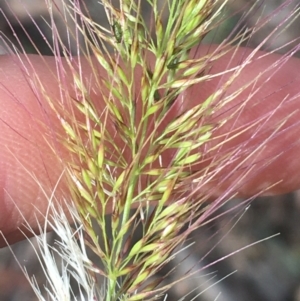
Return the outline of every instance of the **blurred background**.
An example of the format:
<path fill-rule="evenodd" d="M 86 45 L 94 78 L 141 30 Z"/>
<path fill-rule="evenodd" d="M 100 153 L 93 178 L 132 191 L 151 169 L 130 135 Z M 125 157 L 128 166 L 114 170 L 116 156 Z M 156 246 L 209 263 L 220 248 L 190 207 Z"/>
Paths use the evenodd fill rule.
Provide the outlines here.
<path fill-rule="evenodd" d="M 174 286 L 169 292 L 167 300 L 178 300 L 190 292 L 185 300 L 208 301 L 218 300 L 227 301 L 300 301 L 300 193 L 296 192 L 287 195 L 269 198 L 262 198 L 254 200 L 249 208 L 240 208 L 215 220 L 207 226 L 200 228 L 187 243 L 194 241 L 193 245 L 168 265 L 168 270 L 178 265 L 177 272 L 171 276 L 173 280 L 180 277 L 188 269 L 199 270 L 192 278 Z M 47 45 L 48 40 L 51 44 L 52 32 L 47 23 L 49 19 L 47 7 L 44 0 L 29 0 L 25 1 L 11 0 L 0 0 L 0 54 L 7 53 L 11 41 L 28 53 L 40 52 L 51 56 L 51 51 Z M 31 245 L 27 241 L 16 244 L 12 247 L 16 259 L 8 248 L 0 249 L 0 301 L 37 300 L 17 263 L 16 258 L 24 266 L 30 275 L 34 275 L 38 284 L 42 287 L 45 281 L 41 268 Z M 253 1 L 241 0 L 230 0 L 224 12 L 222 25 L 209 36 L 206 42 L 219 43 L 229 35 L 236 26 L 241 28 L 254 26 L 260 20 L 274 11 L 286 1 L 280 0 Z M 286 5 L 266 26 L 252 37 L 247 45 L 253 48 L 265 39 L 292 10 L 299 1 L 295 0 Z M 299 39 L 300 17 L 297 17 L 291 25 L 264 46 L 268 50 L 281 48 L 278 52 L 287 52 L 289 47 L 280 48 L 290 41 Z M 83 5 L 95 21 L 102 24 L 106 22 L 105 12 L 97 0 L 81 0 Z M 58 13 L 54 13 L 54 22 L 64 42 L 72 52 L 76 54 L 77 44 L 68 38 L 65 22 Z M 238 252 L 229 258 L 219 261 L 219 259 L 261 239 L 267 238 L 278 233 L 280 235 Z M 219 211 L 224 212 L 237 204 L 241 200 L 234 200 Z M 257 3 L 256 7 L 250 12 L 244 9 L 251 3 Z M 146 17 L 151 17 L 145 5 L 144 13 Z M 67 21 L 70 28 L 75 25 L 71 19 Z M 49 243 L 56 238 L 50 232 Z M 56 0 L 58 8 L 62 6 L 62 2 Z M 219 262 L 208 267 L 214 260 Z"/>

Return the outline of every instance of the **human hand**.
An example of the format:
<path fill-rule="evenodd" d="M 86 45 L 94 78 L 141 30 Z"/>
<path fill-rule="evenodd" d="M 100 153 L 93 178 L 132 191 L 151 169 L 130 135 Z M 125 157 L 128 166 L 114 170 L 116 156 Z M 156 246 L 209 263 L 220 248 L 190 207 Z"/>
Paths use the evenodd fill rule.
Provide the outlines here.
<path fill-rule="evenodd" d="M 262 193 L 269 194 L 278 194 L 291 191 L 300 187 L 300 162 L 298 155 L 300 150 L 299 75 L 300 61 L 296 58 L 291 58 L 285 62 L 283 57 L 274 54 L 259 58 L 264 53 L 258 53 L 225 93 L 229 93 L 236 90 L 273 64 L 277 64 L 279 68 L 274 68 L 246 89 L 232 102 L 220 111 L 214 112 L 211 119 L 215 121 L 231 115 L 237 107 L 243 107 L 238 114 L 215 132 L 215 138 L 209 146 L 212 150 L 225 136 L 228 142 L 214 149 L 209 156 L 215 160 L 223 153 L 231 149 L 256 150 L 256 155 L 248 159 L 247 150 L 241 156 L 221 161 L 226 165 L 215 180 L 203 186 L 215 197 L 227 193 L 229 197 L 237 193 L 243 196 L 251 196 Z M 63 171 L 62 161 L 67 160 L 70 155 L 61 144 L 58 134 L 63 135 L 58 119 L 41 93 L 24 73 L 25 69 L 33 70 L 43 84 L 52 101 L 59 101 L 61 91 L 59 84 L 65 83 L 56 81 L 51 72 L 55 73 L 55 60 L 51 57 L 42 58 L 37 56 L 28 56 L 29 60 L 21 67 L 15 56 L 1 56 L 0 61 L 0 134 L 0 228 L 8 243 L 13 243 L 23 238 L 19 228 L 26 232 L 23 224 L 25 219 L 33 229 L 37 229 L 37 223 L 42 221 L 48 205 L 48 197 L 55 188 L 55 194 L 57 199 L 70 197 Z M 229 76 L 225 74 L 202 84 L 197 84 L 186 92 L 186 102 L 174 106 L 168 118 L 171 118 L 200 102 L 213 92 Z M 209 73 L 213 74 L 229 70 L 244 60 L 251 51 L 241 47 L 233 57 L 231 52 L 213 64 Z M 89 77 L 89 67 L 83 62 L 83 73 Z M 210 49 L 203 46 L 196 54 L 201 55 Z M 210 159 L 199 163 L 198 168 L 211 163 Z M 235 137 L 236 132 L 243 128 L 243 134 Z M 247 128 L 247 125 L 257 122 L 255 127 Z M 6 242 L 0 237 L 0 245 L 4 246 Z M 72 84 L 66 89 L 72 93 Z M 237 183 L 234 191 L 231 183 Z M 231 177 L 225 177 L 232 171 Z M 56 154 L 52 151 L 54 146 Z"/>

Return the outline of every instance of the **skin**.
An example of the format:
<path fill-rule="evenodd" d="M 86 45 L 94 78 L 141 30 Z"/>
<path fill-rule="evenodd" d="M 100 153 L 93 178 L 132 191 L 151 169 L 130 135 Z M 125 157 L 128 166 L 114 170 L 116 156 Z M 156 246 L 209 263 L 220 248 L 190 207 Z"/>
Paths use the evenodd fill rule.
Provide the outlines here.
<path fill-rule="evenodd" d="M 292 191 L 300 187 L 300 162 L 299 158 L 300 144 L 299 134 L 300 130 L 299 94 L 300 80 L 299 74 L 300 62 L 297 58 L 290 58 L 275 72 L 268 72 L 240 95 L 230 104 L 217 111 L 208 120 L 214 124 L 230 115 L 239 105 L 244 104 L 243 110 L 214 133 L 214 138 L 206 148 L 215 150 L 206 153 L 205 147 L 200 150 L 204 153 L 204 160 L 192 168 L 196 170 L 206 167 L 230 150 L 243 149 L 242 153 L 235 156 L 232 162 L 225 161 L 227 166 L 216 175 L 214 180 L 206 183 L 201 188 L 203 192 L 207 191 L 213 198 L 226 195 L 252 196 L 258 194 L 279 194 Z M 11 56 L 1 56 L 0 63 L 0 145 L 0 230 L 8 243 L 14 243 L 24 238 L 19 229 L 26 231 L 23 225 L 25 219 L 36 231 L 37 221 L 42 222 L 48 203 L 47 198 L 55 188 L 56 199 L 69 198 L 62 161 L 69 159 L 70 155 L 59 142 L 58 135 L 63 135 L 59 121 L 38 89 L 34 90 L 32 84 L 25 75 L 16 58 Z M 225 82 L 229 75 L 225 75 L 195 86 L 183 94 L 185 102 L 181 96 L 171 109 L 166 121 L 201 102 Z M 51 70 L 55 73 L 55 60 L 50 57 L 29 56 L 30 64 L 24 59 L 26 67 L 32 66 L 43 84 L 48 95 L 55 100 L 60 98 L 59 84 L 51 74 Z M 257 53 L 254 62 L 250 63 L 226 92 L 234 91 L 281 58 L 275 54 L 258 59 L 264 53 Z M 235 66 L 246 58 L 251 50 L 240 48 L 231 60 L 231 53 L 214 63 L 208 73 L 216 74 Z M 255 127 L 246 130 L 238 138 L 234 138 L 234 133 L 255 120 L 260 120 L 261 128 Z M 279 132 L 272 136 L 279 123 L 293 112 L 293 114 L 282 126 Z M 196 50 L 196 55 L 200 56 L 208 51 L 207 46 Z M 262 88 L 246 102 L 246 98 L 256 87 Z M 73 86 L 66 81 L 68 94 L 75 94 Z M 90 72 L 89 66 L 83 62 L 83 73 L 88 76 Z M 229 142 L 217 147 L 216 147 L 226 136 Z M 255 155 L 245 160 L 253 149 L 257 149 Z M 59 158 L 52 153 L 51 146 L 59 154 Z M 0 246 L 6 245 L 4 239 L 0 237 Z M 98 69 L 99 76 L 104 70 Z M 96 91 L 94 96 L 100 99 Z M 65 79 L 70 76 L 67 71 Z M 43 139 L 46 135 L 48 143 Z M 275 187 L 269 187 L 277 182 Z M 166 155 L 166 164 L 169 159 Z"/>

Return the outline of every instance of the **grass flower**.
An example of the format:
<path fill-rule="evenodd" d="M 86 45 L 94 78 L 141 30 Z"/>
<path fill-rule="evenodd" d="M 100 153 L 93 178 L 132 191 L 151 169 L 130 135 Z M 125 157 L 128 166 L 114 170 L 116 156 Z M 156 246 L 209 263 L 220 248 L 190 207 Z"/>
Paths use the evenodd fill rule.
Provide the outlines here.
<path fill-rule="evenodd" d="M 259 50 L 299 15 L 295 8 L 276 29 L 254 50 L 239 48 L 280 12 L 280 8 L 250 28 L 236 27 L 230 36 L 219 45 L 200 45 L 208 34 L 222 25 L 222 11 L 228 1 L 190 0 L 147 1 L 152 16 L 149 21 L 141 14 L 143 1 L 122 0 L 117 6 L 107 0 L 99 2 L 105 9 L 110 27 L 106 28 L 94 22 L 78 1 L 66 2 L 62 8 L 47 0 L 51 21 L 49 25 L 53 33 L 53 43 L 48 44 L 55 57 L 55 68 L 44 59 L 45 67 L 59 85 L 59 97 L 54 99 L 30 63 L 30 56 L 19 56 L 33 86 L 48 103 L 60 124 L 56 134 L 58 143 L 63 145 L 63 154 L 69 154 L 61 160 L 66 176 L 71 199 L 54 201 L 49 197 L 49 212 L 46 216 L 46 225 L 59 235 L 60 239 L 55 248 L 49 247 L 44 237 L 37 238 L 41 249 L 41 263 L 48 279 L 47 299 L 32 282 L 39 300 L 103 300 L 116 301 L 154 300 L 163 295 L 172 284 L 160 285 L 164 279 L 151 278 L 176 256 L 176 251 L 195 229 L 210 222 L 219 208 L 234 196 L 247 195 L 246 204 L 257 195 L 282 189 L 280 178 L 267 177 L 262 181 L 263 174 L 282 153 L 260 159 L 267 146 L 282 135 L 293 119 L 293 114 L 284 117 L 272 128 L 267 127 L 268 122 L 279 112 L 286 99 L 267 110 L 263 109 L 256 119 L 242 119 L 248 107 L 259 109 L 263 104 L 254 100 L 265 86 L 257 84 L 263 81 L 268 82 L 287 62 L 298 49 L 297 45 L 256 74 L 249 71 L 249 66 L 268 59 L 271 54 Z M 69 20 L 77 27 L 69 31 L 70 40 L 84 39 L 84 44 L 78 44 L 78 55 L 74 56 L 62 42 L 53 17 L 54 10 L 65 20 L 67 29 Z M 69 284 L 71 278 L 77 282 L 79 292 L 76 297 Z M 142 235 L 136 242 L 132 239 L 138 226 L 142 228 Z M 89 260 L 89 250 L 97 256 L 98 262 Z M 213 93 L 207 93 L 206 85 L 214 85 Z M 200 99 L 194 95 L 199 92 L 199 86 L 204 88 Z M 241 83 L 239 79 L 248 71 L 247 80 Z M 54 254 L 62 260 L 59 270 Z M 55 154 L 61 156 L 54 145 L 49 142 Z M 99 276 L 105 277 L 104 284 L 99 284 Z M 52 205 L 67 202 L 62 208 Z"/>

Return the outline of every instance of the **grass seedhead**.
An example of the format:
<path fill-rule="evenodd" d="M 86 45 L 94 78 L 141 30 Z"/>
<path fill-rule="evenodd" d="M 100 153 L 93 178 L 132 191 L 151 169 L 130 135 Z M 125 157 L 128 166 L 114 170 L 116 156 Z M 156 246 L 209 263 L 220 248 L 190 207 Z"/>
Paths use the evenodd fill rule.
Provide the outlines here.
<path fill-rule="evenodd" d="M 206 191 L 206 184 L 218 178 L 228 164 L 246 153 L 246 161 L 260 149 L 247 150 L 241 145 L 239 149 L 232 149 L 222 152 L 222 147 L 251 128 L 255 128 L 261 120 L 243 126 L 234 132 L 230 128 L 226 134 L 219 135 L 219 129 L 224 127 L 241 113 L 245 104 L 235 102 L 238 97 L 268 72 L 277 69 L 275 65 L 234 91 L 230 89 L 249 63 L 257 58 L 259 48 L 255 49 L 248 55 L 234 69 L 211 73 L 212 66 L 221 58 L 231 53 L 233 60 L 237 47 L 263 26 L 267 20 L 257 24 L 254 28 L 233 34 L 232 38 L 218 46 L 208 47 L 205 53 L 197 52 L 198 46 L 210 31 L 221 24 L 219 20 L 227 1 L 201 0 L 168 0 L 161 6 L 160 1 L 151 0 L 147 1 L 151 11 L 150 21 L 141 13 L 143 1 L 120 1 L 117 6 L 107 0 L 102 0 L 100 4 L 106 11 L 109 29 L 97 24 L 82 10 L 77 1 L 65 2 L 63 14 L 68 14 L 77 25 L 76 32 L 69 31 L 70 36 L 75 37 L 80 33 L 84 38 L 85 47 L 77 46 L 82 55 L 74 58 L 56 35 L 54 39 L 64 57 L 63 63 L 58 64 L 58 74 L 67 72 L 74 89 L 72 93 L 63 93 L 62 99 L 58 101 L 45 96 L 59 119 L 65 134 L 61 138 L 66 148 L 72 155 L 70 162 L 64 162 L 69 178 L 69 185 L 76 214 L 76 220 L 80 225 L 80 249 L 85 254 L 85 247 L 91 250 L 100 258 L 98 263 L 82 263 L 81 268 L 91 281 L 96 273 L 106 277 L 105 293 L 99 296 L 94 283 L 91 287 L 90 300 L 124 301 L 151 300 L 163 293 L 167 287 L 157 286 L 161 281 L 152 281 L 149 285 L 149 280 L 171 260 L 175 249 L 187 238 L 190 233 L 208 221 L 211 217 L 230 197 L 234 196 L 247 171 L 224 194 L 211 203 L 205 203 L 214 195 L 214 191 Z M 206 84 L 215 80 L 221 80 L 214 92 L 196 102 L 191 102 L 193 86 Z M 76 267 L 76 263 L 67 261 L 72 259 L 71 245 L 66 241 L 60 248 L 65 250 L 62 256 L 70 266 Z M 132 237 L 139 224 L 142 229 L 142 237 L 134 242 Z M 223 117 L 222 112 L 232 104 L 236 104 L 230 114 Z M 77 270 L 70 274 L 77 280 L 82 279 Z M 55 8 L 54 2 L 48 0 L 49 11 Z M 56 57 L 60 56 L 55 46 L 52 51 Z M 111 219 L 106 219 L 105 214 L 111 211 Z M 39 88 L 43 91 L 43 84 L 39 82 Z M 280 126 L 273 132 L 280 131 Z M 187 220 L 190 224 L 185 228 Z M 131 208 L 136 208 L 133 214 Z M 69 296 L 63 300 L 70 300 Z"/>

